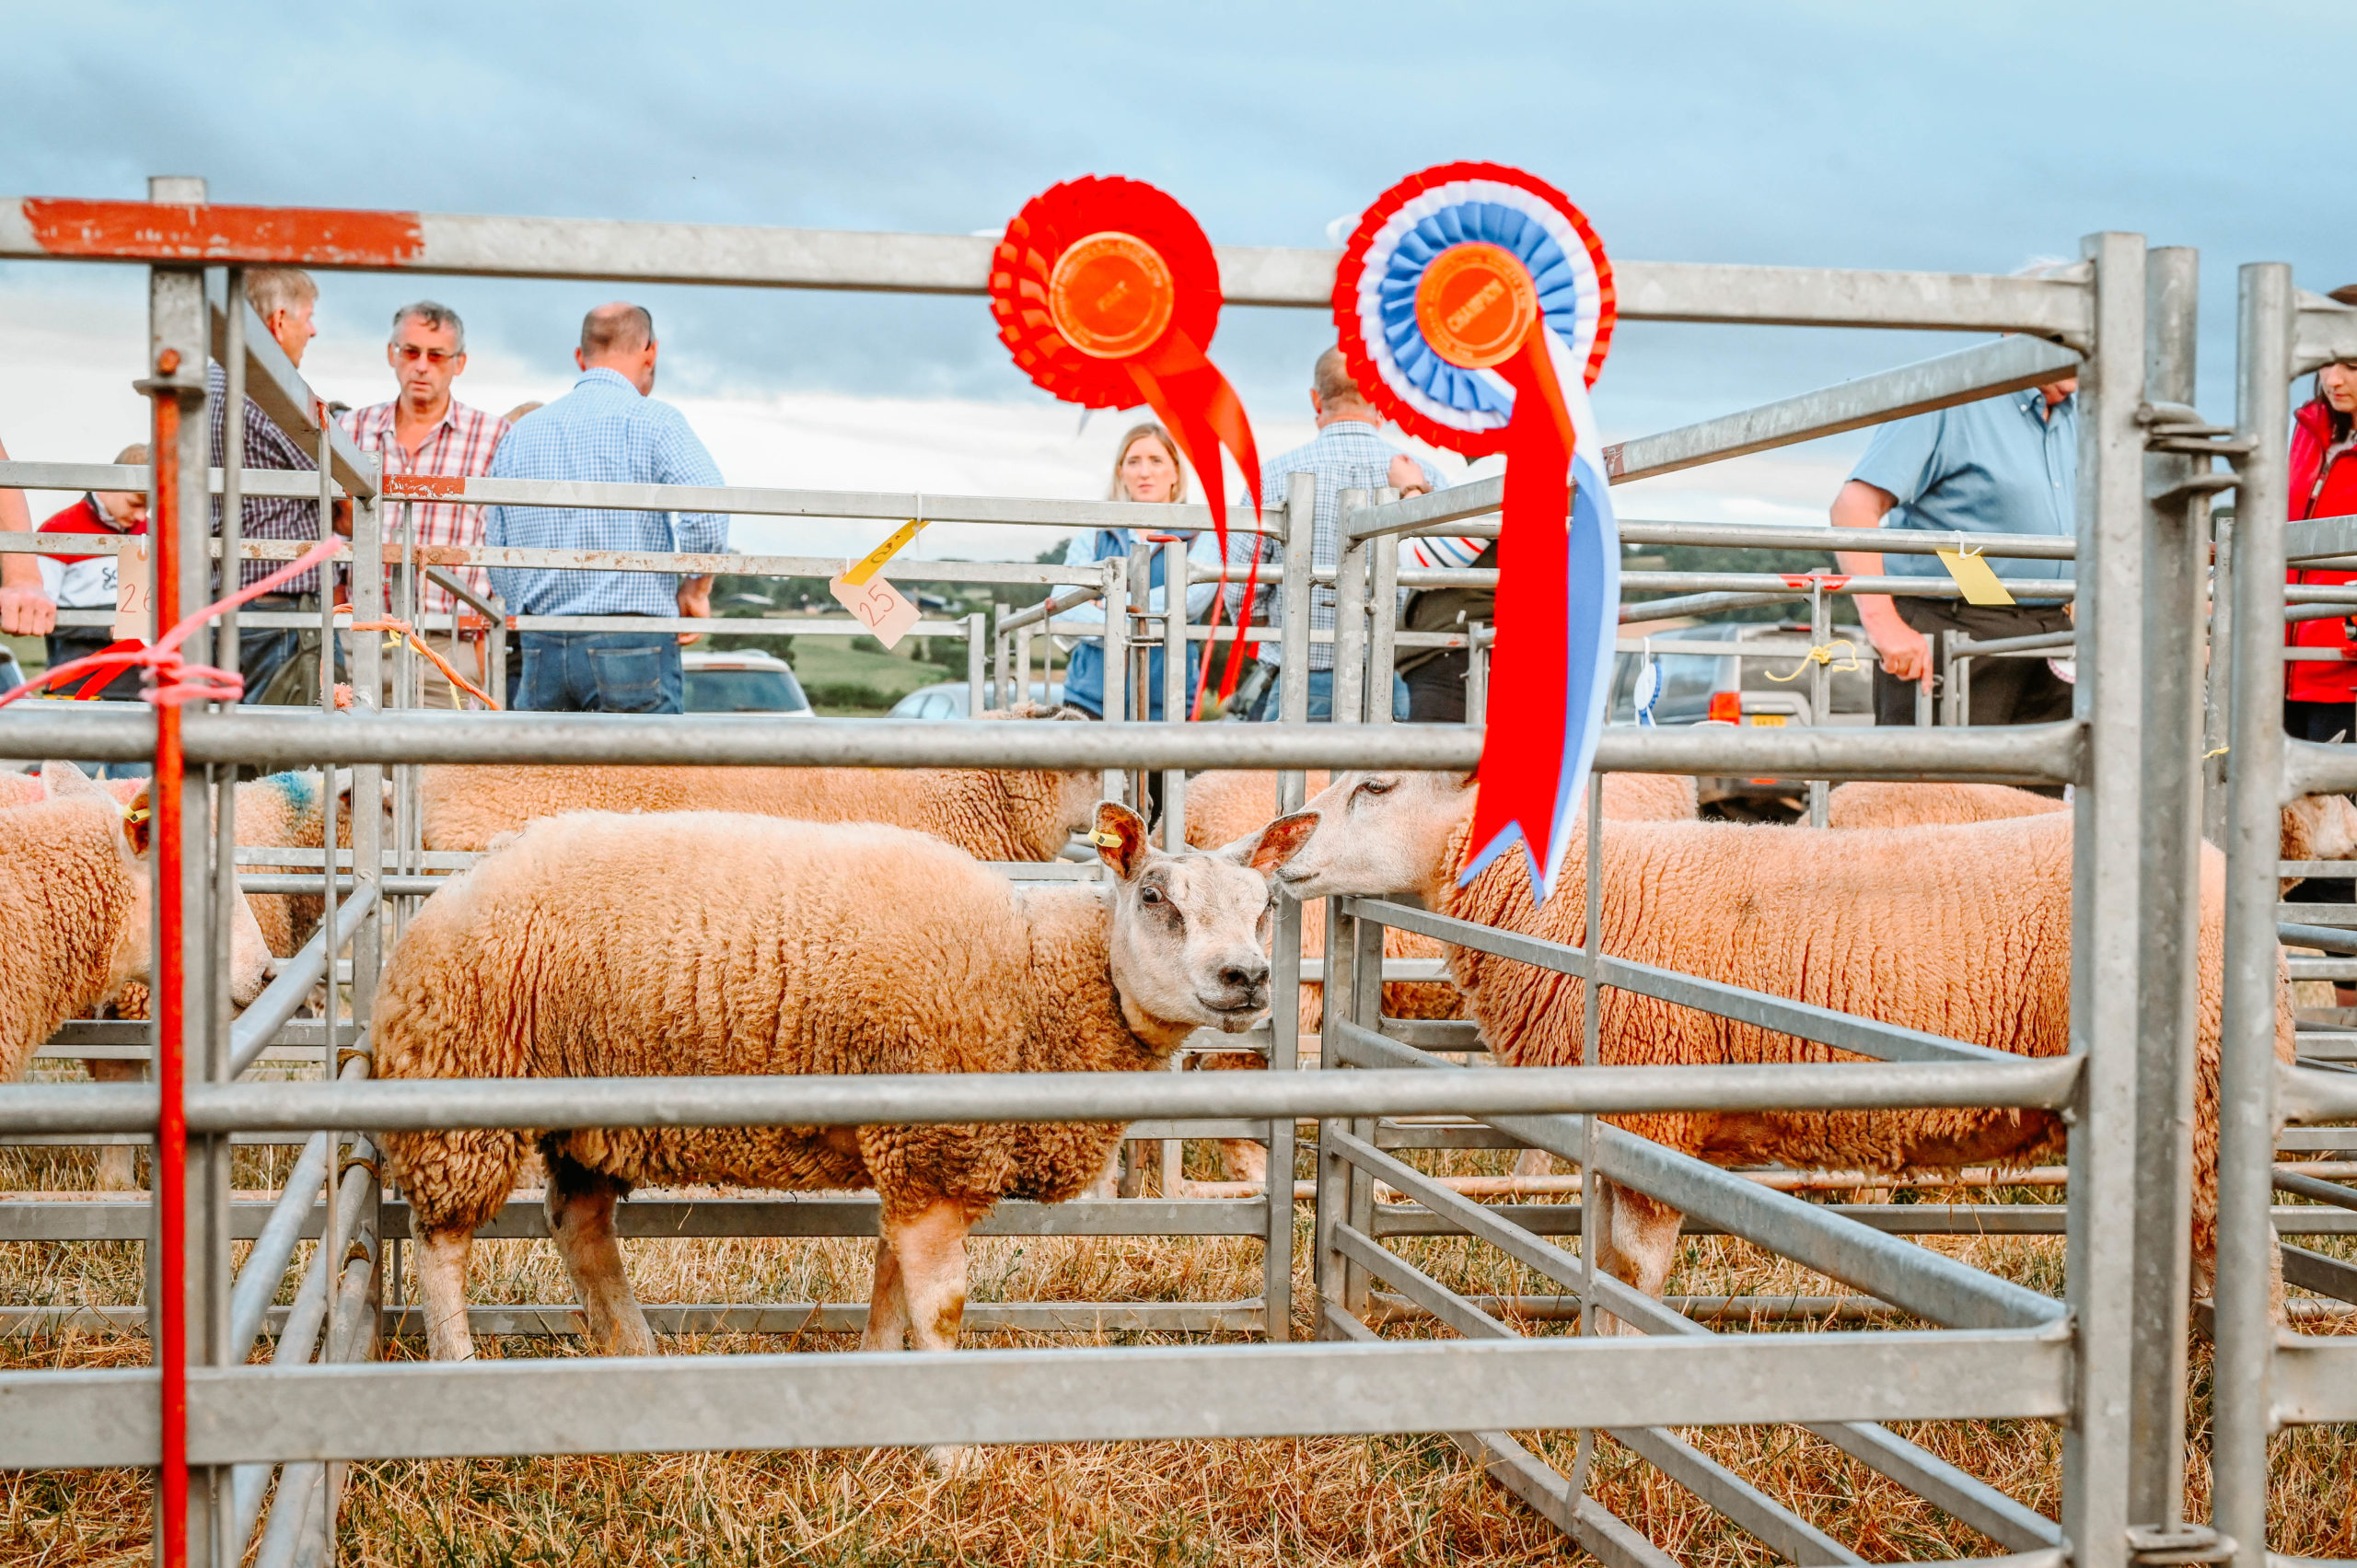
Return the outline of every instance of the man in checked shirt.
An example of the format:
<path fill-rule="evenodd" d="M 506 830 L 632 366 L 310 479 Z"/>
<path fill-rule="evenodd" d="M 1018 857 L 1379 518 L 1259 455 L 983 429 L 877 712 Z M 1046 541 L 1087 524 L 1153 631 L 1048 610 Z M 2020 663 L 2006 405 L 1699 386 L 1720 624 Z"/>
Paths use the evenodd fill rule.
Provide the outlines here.
<path fill-rule="evenodd" d="M 246 605 L 246 611 L 305 613 L 312 621 L 300 627 L 239 627 L 239 667 L 248 703 L 310 703 L 318 698 L 319 570 L 315 567 Z M 246 299 L 292 364 L 299 367 L 315 329 L 317 285 L 308 274 L 295 268 L 250 268 L 244 273 Z M 242 539 L 316 543 L 321 537 L 318 500 L 248 496 L 240 506 Z M 316 455 L 293 441 L 249 398 L 242 412 L 243 469 L 317 472 Z M 223 465 L 226 448 L 226 373 L 217 361 L 208 367 L 208 403 L 211 410 L 211 463 Z M 238 587 L 250 586 L 286 564 L 284 560 L 241 560 Z M 212 526 L 216 536 L 222 526 L 222 503 L 217 495 L 211 502 Z M 349 531 L 343 503 L 337 504 L 339 531 Z"/>
<path fill-rule="evenodd" d="M 400 389 L 396 399 L 345 413 L 343 424 L 361 450 L 381 453 L 385 475 L 416 474 L 458 478 L 485 477 L 508 425 L 499 417 L 458 402 L 451 394 L 451 383 L 466 367 L 464 328 L 458 312 L 446 306 L 424 299 L 396 311 L 386 353 Z M 484 507 L 447 502 L 407 502 L 388 505 L 385 532 L 389 553 L 407 537 L 419 546 L 477 546 L 484 540 Z M 481 686 L 488 675 L 483 639 L 449 630 L 421 630 L 420 639 Z M 419 706 L 458 706 L 459 702 L 448 680 L 430 660 L 417 659 Z M 470 610 L 450 591 L 427 578 L 420 568 L 416 609 L 424 617 L 439 618 Z M 489 593 L 489 578 L 480 566 L 450 569 L 478 593 Z M 387 613 L 404 613 L 393 595 L 393 567 L 387 565 Z M 385 660 L 383 699 L 389 706 L 393 683 L 393 659 Z"/>
<path fill-rule="evenodd" d="M 499 447 L 491 470 L 493 478 L 719 487 L 724 482 L 714 460 L 676 408 L 652 398 L 657 350 L 650 312 L 636 305 L 616 301 L 586 314 L 575 359 L 582 373 L 571 391 L 518 423 Z M 683 679 L 679 647 L 692 633 L 587 629 L 523 632 L 519 709 L 644 714 L 682 712 Z M 719 553 L 727 548 L 728 518 L 723 514 L 498 505 L 490 507 L 485 543 L 504 547 L 639 552 Z M 711 576 L 642 572 L 493 566 L 491 577 L 512 615 L 668 618 L 709 616 Z"/>

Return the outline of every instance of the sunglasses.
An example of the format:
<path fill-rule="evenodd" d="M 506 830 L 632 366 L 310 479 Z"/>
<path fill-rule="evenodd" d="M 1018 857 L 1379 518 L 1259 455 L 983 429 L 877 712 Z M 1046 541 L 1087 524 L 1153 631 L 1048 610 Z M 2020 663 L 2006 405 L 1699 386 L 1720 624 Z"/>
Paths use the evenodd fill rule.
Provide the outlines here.
<path fill-rule="evenodd" d="M 441 366 L 454 359 L 463 357 L 463 351 L 422 347 L 412 344 L 391 344 L 394 354 L 402 360 L 412 364 L 423 358 L 436 366 Z"/>

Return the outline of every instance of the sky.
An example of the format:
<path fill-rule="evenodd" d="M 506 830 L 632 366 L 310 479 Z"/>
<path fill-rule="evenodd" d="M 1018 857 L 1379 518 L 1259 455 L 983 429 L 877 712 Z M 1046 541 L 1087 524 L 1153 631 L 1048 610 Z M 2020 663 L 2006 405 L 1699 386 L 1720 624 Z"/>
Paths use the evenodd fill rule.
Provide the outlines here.
<path fill-rule="evenodd" d="M 996 232 L 1032 193 L 1081 173 L 1122 173 L 1166 188 L 1223 244 L 1316 246 L 1399 177 L 1439 161 L 1476 157 L 1524 167 L 1570 193 L 1619 258 L 1993 272 L 2076 253 L 2082 235 L 2119 227 L 2202 251 L 2201 404 L 2231 417 L 2235 267 L 2282 260 L 2313 290 L 2357 280 L 2357 213 L 2329 143 L 2329 100 L 2300 102 L 2296 62 L 2352 57 L 2357 8 L 2278 4 L 1840 4 L 1200 6 L 724 5 L 145 5 L 0 0 L 0 193 L 140 198 L 149 173 L 200 173 L 215 201 L 953 233 Z M 1101 494 L 1120 419 L 1053 403 L 1009 363 L 980 299 L 633 286 L 658 320 L 663 379 L 737 482 L 1064 495 Z M 17 457 L 100 459 L 137 435 L 141 285 L 135 268 L 0 263 L 0 435 Z M 617 285 L 338 274 L 324 278 L 320 338 L 305 367 L 324 395 L 359 403 L 390 395 L 380 347 L 390 310 L 426 291 L 465 314 L 473 358 L 459 396 L 492 410 L 563 390 L 579 316 Z M 1644 434 L 1966 345 L 1955 335 L 1625 323 L 1594 395 L 1608 436 Z M 1859 435 L 1626 488 L 1625 516 L 1816 520 L 1863 444 Z M 1323 311 L 1229 308 L 1211 353 L 1241 391 L 1265 453 L 1306 437 L 1307 366 L 1332 334 Z M 745 522 L 740 547 L 864 550 L 861 529 Z M 1002 535 L 975 529 L 927 540 L 935 554 L 1011 553 Z"/>

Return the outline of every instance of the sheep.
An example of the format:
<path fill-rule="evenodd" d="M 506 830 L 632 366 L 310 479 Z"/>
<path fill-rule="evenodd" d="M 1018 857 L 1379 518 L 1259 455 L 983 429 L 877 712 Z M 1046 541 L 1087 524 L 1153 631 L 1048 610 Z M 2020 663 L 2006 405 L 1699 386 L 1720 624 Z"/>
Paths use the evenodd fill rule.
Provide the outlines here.
<path fill-rule="evenodd" d="M 2071 807 L 2061 799 L 2006 785 L 1946 782 L 1850 782 L 1833 787 L 1828 800 L 1829 826 L 1835 829 L 1875 829 L 1998 820 L 2067 811 Z"/>
<path fill-rule="evenodd" d="M 2059 1055 L 2068 1048 L 2072 818 L 2046 813 L 2020 820 L 1858 832 L 1840 854 L 1796 854 L 1790 828 L 1650 822 L 1621 823 L 1605 836 L 1605 950 L 1618 956 L 2031 1056 Z M 1318 828 L 1277 875 L 1296 896 L 1419 892 L 1434 911 L 1568 944 L 1582 942 L 1585 900 L 1563 895 L 1534 906 L 1525 856 L 1509 853 L 1459 889 L 1478 788 L 1455 774 L 1349 773 L 1341 776 L 1304 811 Z M 1783 1163 L 1890 1171 L 2029 1159 L 2061 1140 L 2062 1125 L 2051 1113 L 2014 1109 L 1918 1109 L 1904 1112 L 1651 1113 L 1611 1120 L 1678 1151 L 1724 1164 Z M 1493 1050 L 1511 1065 L 1573 1064 L 1581 1061 L 1582 991 L 1569 977 L 1457 947 L 1450 962 Z M 1600 1059 L 1608 1064 L 1839 1060 L 1844 1052 L 1618 989 L 1602 998 Z M 2223 858 L 2205 845 L 2201 864 L 2193 1237 L 2195 1293 L 2207 1293 L 2214 1263 L 2218 1043 L 2223 902 Z M 1660 1295 L 1682 1217 L 1654 1199 L 1597 1183 L 1608 1223 L 1598 1261 L 1626 1282 Z M 1574 836 L 1560 887 L 1581 886 L 1586 844 Z M 2292 1058 L 2291 1011 L 2279 1007 L 2278 1055 Z"/>
<path fill-rule="evenodd" d="M 1216 770 L 1190 780 L 1185 798 L 1186 834 L 1189 843 L 1202 847 L 1232 842 L 1278 816 L 1275 773 Z M 1604 815 L 1608 820 L 1691 820 L 1698 813 L 1697 781 L 1690 776 L 1614 772 L 1604 774 Z M 1400 981 L 1384 983 L 1382 1011 L 1387 1016 L 1413 1019 L 1451 1019 L 1464 1016 L 1464 1000 L 1450 982 Z M 1228 1179 L 1258 1182 L 1265 1180 L 1265 1146 L 1249 1140 L 1222 1140 L 1223 1172 Z M 1392 927 L 1385 933 L 1387 958 L 1435 958 L 1445 956 L 1445 945 L 1420 934 Z M 1324 954 L 1326 912 L 1324 903 L 1311 900 L 1302 910 L 1301 955 L 1315 958 Z M 1304 1034 L 1318 1032 L 1323 1020 L 1323 985 L 1318 981 L 1302 983 L 1299 1025 Z M 1250 1052 L 1217 1052 L 1195 1057 L 1195 1065 L 1203 1070 L 1252 1070 L 1265 1063 Z M 1540 1151 L 1527 1151 L 1515 1168 L 1524 1175 L 1543 1173 L 1550 1162 Z M 1312 795 L 1326 789 L 1330 779 L 1326 771 L 1308 772 L 1305 785 Z"/>
<path fill-rule="evenodd" d="M 1829 825 L 1835 829 L 1887 828 L 1986 821 L 2066 811 L 2065 801 L 2010 786 L 1956 783 L 1883 783 L 1855 782 L 1836 786 L 1829 800 Z M 2282 859 L 2302 861 L 2357 859 L 2357 806 L 2341 795 L 2311 795 L 2293 801 L 2282 809 L 2279 854 Z M 2286 896 L 2303 878 L 2282 878 L 2280 891 Z"/>
<path fill-rule="evenodd" d="M 319 773 L 298 772 L 272 775 L 238 785 L 237 833 L 240 845 L 318 847 L 323 839 Z M 324 902 L 319 895 L 249 894 L 243 899 L 244 919 L 251 918 L 266 958 L 290 958 L 319 921 Z M 130 1144 L 110 1144 L 101 1150 L 98 1180 L 102 1191 L 127 1191 L 136 1185 L 135 1152 Z M 101 1005 L 108 1016 L 131 1021 L 148 1017 L 149 996 L 147 985 L 135 980 Z M 126 812 L 142 811 L 148 804 L 150 780 L 135 778 L 101 780 L 97 784 Z M 139 1082 L 146 1075 L 143 1063 L 91 1057 L 83 1065 L 99 1082 Z M 5 775 L 28 781 L 12 790 L 17 801 L 44 799 L 40 776 Z M 341 824 L 343 842 L 349 842 L 348 820 Z M 0 808 L 6 808 L 10 796 L 0 793 Z M 345 803 L 349 804 L 348 774 L 344 776 Z"/>
<path fill-rule="evenodd" d="M 11 958 L 0 967 L 0 1080 L 15 1080 L 66 1019 L 85 1015 L 149 975 L 152 954 L 150 876 L 145 831 L 130 825 L 119 802 L 69 763 L 51 762 L 42 769 L 43 798 L 0 810 L 0 929 L 10 933 Z M 261 993 L 269 956 L 250 913 L 235 928 L 229 980 L 233 1001 L 241 1005 Z"/>
<path fill-rule="evenodd" d="M 1138 815 L 1109 801 L 1095 818 L 1109 884 L 1019 885 L 939 840 L 890 825 L 819 824 L 739 814 L 571 814 L 534 823 L 426 902 L 389 962 L 375 1002 L 379 1074 L 393 1079 L 475 1076 L 1155 1070 L 1199 1027 L 1239 1033 L 1266 1016 L 1273 889 L 1268 873 L 1306 823 L 1213 853 L 1155 851 Z M 965 1297 L 964 1235 L 1002 1197 L 1062 1202 L 1098 1178 L 1120 1125 L 492 1131 L 389 1134 L 389 1172 L 409 1195 L 433 1356 L 470 1356 L 462 1282 L 472 1233 L 496 1213 L 535 1143 L 548 1167 L 548 1218 L 598 1350 L 648 1355 L 656 1347 L 627 1283 L 612 1227 L 613 1204 L 635 1182 L 715 1182 L 788 1190 L 874 1187 L 882 1218 L 865 1349 L 954 1349 Z"/>
<path fill-rule="evenodd" d="M 926 831 L 983 860 L 1038 862 L 1056 859 L 1074 833 L 1087 827 L 1101 775 L 1088 771 L 642 766 L 509 767 L 428 766 L 421 776 L 425 848 L 445 851 L 482 851 L 495 836 L 538 819 L 581 808 L 639 813 L 716 809 L 818 821 L 874 821 Z M 1026 703 L 987 718 L 1083 720 L 1080 712 Z"/>

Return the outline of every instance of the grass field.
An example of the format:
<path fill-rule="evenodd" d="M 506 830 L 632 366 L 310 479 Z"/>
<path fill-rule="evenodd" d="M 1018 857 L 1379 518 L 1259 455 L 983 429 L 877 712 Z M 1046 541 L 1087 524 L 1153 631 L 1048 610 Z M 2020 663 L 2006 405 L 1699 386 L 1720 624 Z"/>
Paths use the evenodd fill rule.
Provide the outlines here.
<path fill-rule="evenodd" d="M 1583 1555 L 1434 1436 L 1136 1444 L 991 1449 L 946 1480 L 905 1450 L 378 1463 L 355 1466 L 340 1536 L 347 1563 L 482 1565 L 925 1564 L 1515 1563 L 1570 1560 Z M 1873 1562 L 1990 1554 L 1999 1548 L 1796 1427 L 1692 1430 L 1683 1435 Z M 1259 1246 L 1232 1238 L 987 1239 L 974 1244 L 972 1299 L 1217 1300 L 1258 1292 Z M 872 1244 L 862 1241 L 754 1239 L 626 1243 L 635 1288 L 649 1303 L 865 1299 Z M 80 1565 L 146 1562 L 149 1494 L 142 1471 L 0 1475 L 0 1564 Z M 2357 1449 L 2347 1428 L 2300 1429 L 2277 1440 L 2278 1551 L 2329 1557 L 2357 1556 Z M 1607 1438 L 1590 1476 L 1596 1497 L 1682 1560 L 1733 1568 L 1773 1561 L 1764 1548 Z M 2059 1493 L 2060 1434 L 2045 1422 L 1918 1423 L 1905 1434 L 2050 1515 Z M 0 1245 L 0 1298 L 11 1303 L 131 1302 L 138 1291 L 137 1249 L 123 1245 Z M 1738 1241 L 1701 1237 L 1687 1240 L 1670 1290 L 1694 1294 L 1840 1294 L 1840 1287 Z M 477 1246 L 470 1295 L 477 1304 L 563 1301 L 569 1292 L 548 1243 L 491 1242 Z M 1504 1293 L 1550 1288 L 1487 1247 L 1459 1237 L 1401 1242 L 1401 1254 L 1458 1290 Z M 2045 1292 L 2061 1290 L 2061 1241 L 2051 1238 L 1928 1238 L 1931 1246 Z M 140 1364 L 144 1341 L 75 1337 L 0 1345 L 0 1365 L 20 1367 Z M 49 1191 L 90 1185 L 93 1165 L 80 1151 L 0 1151 L 0 1188 Z M 848 1350 L 849 1335 L 667 1340 L 670 1353 Z M 2197 1346 L 2189 1488 L 2197 1515 L 2206 1507 L 2207 1356 Z M 575 1341 L 479 1341 L 486 1357 L 578 1355 Z M 1413 1156 L 1435 1171 L 1497 1172 L 1504 1156 L 1456 1153 Z M 237 1183 L 267 1187 L 287 1156 L 244 1152 Z M 1565 1469 L 1573 1449 L 1569 1434 L 1520 1434 Z M 1076 1336 L 967 1335 L 967 1344 L 1072 1344 Z M 2046 1189 L 1959 1193 L 1968 1202 L 2052 1199 Z M 1306 1205 L 1295 1294 L 1309 1299 Z M 1113 1334 L 1099 1342 L 1174 1342 L 1181 1337 Z M 1387 1330 L 1396 1338 L 1443 1331 L 1410 1323 Z M 1571 1333 L 1570 1323 L 1532 1323 L 1530 1333 Z"/>

